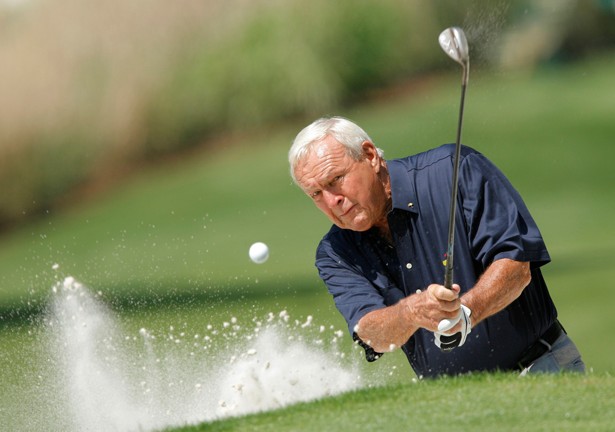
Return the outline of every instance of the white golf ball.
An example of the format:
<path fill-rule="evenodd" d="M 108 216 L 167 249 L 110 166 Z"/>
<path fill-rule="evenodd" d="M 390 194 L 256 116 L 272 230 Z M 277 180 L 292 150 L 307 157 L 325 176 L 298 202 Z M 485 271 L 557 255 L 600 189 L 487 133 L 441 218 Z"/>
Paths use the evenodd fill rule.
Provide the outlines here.
<path fill-rule="evenodd" d="M 266 262 L 269 257 L 269 250 L 268 246 L 264 243 L 260 242 L 255 242 L 257 243 L 252 244 L 249 250 L 249 256 L 251 260 L 255 263 L 260 264 Z"/>

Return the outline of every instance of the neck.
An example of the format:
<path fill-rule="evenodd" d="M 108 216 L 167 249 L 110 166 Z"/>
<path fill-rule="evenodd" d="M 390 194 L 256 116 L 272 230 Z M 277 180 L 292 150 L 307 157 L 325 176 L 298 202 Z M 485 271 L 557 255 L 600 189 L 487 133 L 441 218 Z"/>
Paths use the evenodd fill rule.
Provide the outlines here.
<path fill-rule="evenodd" d="M 392 201 L 390 180 L 386 163 L 383 159 L 382 162 L 381 169 L 379 173 L 380 178 L 384 192 L 383 214 L 378 222 L 374 224 L 381 236 L 387 240 L 388 242 L 392 244 L 392 238 L 389 227 L 388 220 L 388 215 L 392 210 Z"/>
<path fill-rule="evenodd" d="M 388 215 L 392 209 L 392 202 L 390 198 L 386 201 L 385 211 L 381 220 L 373 225 L 378 231 L 380 235 L 384 238 L 390 243 L 392 243 L 392 238 L 388 222 Z"/>

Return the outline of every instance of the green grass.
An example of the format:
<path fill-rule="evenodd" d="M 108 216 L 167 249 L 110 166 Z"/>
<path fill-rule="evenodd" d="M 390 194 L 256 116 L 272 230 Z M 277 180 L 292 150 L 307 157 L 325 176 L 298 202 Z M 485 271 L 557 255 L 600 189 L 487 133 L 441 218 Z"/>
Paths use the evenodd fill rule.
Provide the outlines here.
<path fill-rule="evenodd" d="M 501 431 L 611 431 L 615 420 L 615 379 L 611 376 L 594 375 L 582 376 L 565 375 L 557 376 L 535 376 L 520 378 L 514 375 L 480 375 L 413 383 L 407 383 L 352 392 L 340 396 L 297 405 L 284 409 L 214 422 L 204 425 L 170 429 L 176 432 L 287 431 L 299 432 L 376 430 L 431 431 L 449 430 L 466 431 L 496 430 Z"/>
<path fill-rule="evenodd" d="M 19 385 L 19 375 L 31 365 L 18 361 L 32 320 L 44 308 L 53 282 L 70 273 L 102 295 L 129 326 L 168 326 L 171 321 L 197 326 L 217 317 L 242 316 L 286 309 L 294 316 L 312 314 L 317 321 L 345 328 L 313 267 L 314 248 L 329 224 L 289 180 L 285 155 L 291 140 L 306 121 L 299 121 L 218 144 L 216 150 L 192 154 L 184 159 L 146 168 L 117 188 L 63 212 L 51 212 L 33 224 L 0 237 L 0 360 L 16 369 L 3 368 L 0 381 Z M 601 419 L 613 419 L 604 405 L 612 400 L 612 378 L 615 362 L 607 349 L 615 319 L 611 311 L 615 295 L 608 282 L 615 278 L 615 268 L 609 259 L 615 249 L 613 221 L 615 172 L 612 167 L 615 105 L 610 93 L 615 60 L 605 57 L 559 69 L 552 68 L 525 74 L 501 74 L 475 69 L 469 85 L 463 141 L 483 152 L 502 168 L 523 195 L 544 236 L 554 261 L 543 270 L 563 323 L 583 353 L 587 366 L 596 372 L 585 378 L 564 377 L 523 380 L 483 377 L 408 385 L 408 372 L 393 378 L 401 385 L 350 394 L 337 399 L 207 426 L 229 431 L 239 423 L 247 430 L 274 425 L 319 424 L 319 430 L 332 430 L 319 423 L 320 413 L 340 430 L 353 430 L 365 423 L 395 431 L 404 422 L 416 422 L 416 430 L 438 429 L 449 415 L 468 429 L 503 423 L 502 430 L 524 430 L 507 419 L 520 418 L 536 430 L 584 429 L 607 430 Z M 420 89 L 391 99 L 371 101 L 339 113 L 359 122 L 391 159 L 454 140 L 458 102 L 458 74 L 427 81 Z M 250 263 L 247 254 L 250 243 L 261 240 L 269 244 L 272 258 L 263 266 Z M 392 411 L 386 393 L 397 394 Z M 400 355 L 386 362 L 404 364 Z M 575 410 L 573 402 L 580 402 L 582 410 Z M 414 415 L 414 407 L 428 414 Z"/>

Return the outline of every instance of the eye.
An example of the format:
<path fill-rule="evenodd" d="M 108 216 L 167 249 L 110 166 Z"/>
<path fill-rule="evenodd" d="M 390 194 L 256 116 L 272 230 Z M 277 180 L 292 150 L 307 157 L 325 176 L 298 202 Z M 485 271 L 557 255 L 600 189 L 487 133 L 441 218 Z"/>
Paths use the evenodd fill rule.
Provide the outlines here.
<path fill-rule="evenodd" d="M 329 184 L 331 186 L 333 186 L 340 182 L 343 178 L 343 176 L 341 175 L 334 177 Z"/>
<path fill-rule="evenodd" d="M 321 191 L 319 190 L 318 190 L 310 193 L 309 195 L 312 199 L 316 199 L 321 195 Z"/>

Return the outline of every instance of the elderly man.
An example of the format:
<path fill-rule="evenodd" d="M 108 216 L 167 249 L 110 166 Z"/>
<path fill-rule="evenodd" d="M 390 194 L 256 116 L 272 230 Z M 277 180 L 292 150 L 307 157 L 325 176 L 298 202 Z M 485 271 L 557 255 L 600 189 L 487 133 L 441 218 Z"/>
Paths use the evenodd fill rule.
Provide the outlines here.
<path fill-rule="evenodd" d="M 401 159 L 385 161 L 382 152 L 359 126 L 343 117 L 321 118 L 305 128 L 297 135 L 289 152 L 291 175 L 296 183 L 334 224 L 319 244 L 316 256 L 316 266 L 355 340 L 365 349 L 368 362 L 387 352 L 401 347 L 418 377 L 462 374 L 472 371 L 516 370 L 523 372 L 585 371 L 580 354 L 557 320 L 557 313 L 540 270 L 550 259 L 540 233 L 520 196 L 500 171 L 481 154 L 467 147 L 462 147 L 459 172 L 459 192 L 456 219 L 455 282 L 452 291 L 441 285 L 443 279 L 454 150 L 453 144 Z M 444 351 L 440 344 L 443 339 L 455 342 Z"/>

